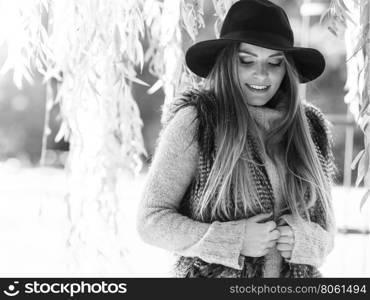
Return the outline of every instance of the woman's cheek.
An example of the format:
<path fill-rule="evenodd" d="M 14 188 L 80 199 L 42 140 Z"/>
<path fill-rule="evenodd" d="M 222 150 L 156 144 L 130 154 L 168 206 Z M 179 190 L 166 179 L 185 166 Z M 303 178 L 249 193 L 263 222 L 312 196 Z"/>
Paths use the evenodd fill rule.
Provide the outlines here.
<path fill-rule="evenodd" d="M 280 79 L 280 83 L 281 82 L 285 75 L 286 71 L 285 67 L 282 67 L 278 72 L 279 75 L 278 75 Z"/>

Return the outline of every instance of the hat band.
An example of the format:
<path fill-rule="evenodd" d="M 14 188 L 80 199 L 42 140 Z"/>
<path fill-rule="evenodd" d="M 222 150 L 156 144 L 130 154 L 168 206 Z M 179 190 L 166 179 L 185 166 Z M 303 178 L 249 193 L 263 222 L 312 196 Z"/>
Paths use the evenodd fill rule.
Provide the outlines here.
<path fill-rule="evenodd" d="M 275 33 L 259 31 L 247 30 L 249 31 L 234 31 L 220 36 L 220 39 L 228 39 L 240 41 L 264 46 L 268 48 L 289 48 L 293 47 L 294 41 L 290 40 L 285 37 Z"/>

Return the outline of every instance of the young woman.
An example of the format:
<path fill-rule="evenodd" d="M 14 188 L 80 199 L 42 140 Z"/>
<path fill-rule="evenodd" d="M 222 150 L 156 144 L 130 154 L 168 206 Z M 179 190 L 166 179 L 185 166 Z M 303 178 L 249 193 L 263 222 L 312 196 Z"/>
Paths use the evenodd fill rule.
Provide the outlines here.
<path fill-rule="evenodd" d="M 230 9 L 224 21 L 219 39 L 200 42 L 189 48 L 186 54 L 187 65 L 197 75 L 206 78 L 203 89 L 189 91 L 174 103 L 172 118 L 163 128 L 146 182 L 137 218 L 137 229 L 144 242 L 172 251 L 179 255 L 175 268 L 176 276 L 183 277 L 321 277 L 318 269 L 332 249 L 335 230 L 330 191 L 335 171 L 332 152 L 332 140 L 327 121 L 321 111 L 299 98 L 298 84 L 311 81 L 321 75 L 325 67 L 325 60 L 320 52 L 311 48 L 294 47 L 293 35 L 287 16 L 282 8 L 266 0 L 237 1 Z"/>

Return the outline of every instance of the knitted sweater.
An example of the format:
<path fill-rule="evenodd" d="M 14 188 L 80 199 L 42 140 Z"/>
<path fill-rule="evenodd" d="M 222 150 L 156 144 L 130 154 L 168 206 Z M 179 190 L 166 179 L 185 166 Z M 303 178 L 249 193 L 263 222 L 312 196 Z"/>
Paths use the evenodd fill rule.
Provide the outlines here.
<path fill-rule="evenodd" d="M 137 217 L 137 230 L 142 239 L 149 244 L 160 247 L 184 256 L 198 257 L 209 263 L 214 263 L 241 270 L 243 266 L 243 257 L 240 253 L 245 235 L 245 219 L 234 221 L 222 222 L 216 221 L 210 224 L 196 221 L 179 213 L 180 204 L 185 192 L 196 172 L 199 155 L 199 145 L 193 139 L 198 125 L 195 118 L 196 112 L 193 107 L 187 107 L 180 110 L 162 132 L 142 194 Z M 334 232 L 325 230 L 319 225 L 315 223 L 308 223 L 300 224 L 292 215 L 287 215 L 282 218 L 292 227 L 295 242 L 290 262 L 298 264 L 305 264 L 320 267 L 333 247 Z M 276 250 L 272 250 L 266 257 L 263 277 L 278 277 L 282 258 Z M 256 120 L 266 130 L 271 120 L 279 116 L 274 110 L 261 107 L 251 111 Z M 276 201 L 280 199 L 279 179 L 277 175 L 276 167 L 269 158 L 266 158 L 266 169 L 274 190 Z M 279 214 L 278 205 L 276 205 L 275 218 Z"/>
<path fill-rule="evenodd" d="M 285 171 L 285 168 L 281 168 L 282 163 L 281 162 L 282 158 L 279 155 L 278 165 L 274 164 L 274 163 L 269 156 L 265 156 L 265 166 L 274 194 L 275 198 L 274 209 L 274 221 L 277 222 L 280 215 L 281 207 L 283 203 L 282 194 L 278 169 Z M 284 110 L 272 109 L 267 107 L 263 107 L 253 106 L 249 105 L 249 110 L 260 129 L 263 136 L 265 135 L 265 132 L 269 130 L 273 124 L 273 122 L 280 120 L 284 115 Z M 282 258 L 280 254 L 276 248 L 274 248 L 265 256 L 265 260 L 263 273 L 263 277 L 268 278 L 274 278 L 279 277 L 282 263 Z"/>

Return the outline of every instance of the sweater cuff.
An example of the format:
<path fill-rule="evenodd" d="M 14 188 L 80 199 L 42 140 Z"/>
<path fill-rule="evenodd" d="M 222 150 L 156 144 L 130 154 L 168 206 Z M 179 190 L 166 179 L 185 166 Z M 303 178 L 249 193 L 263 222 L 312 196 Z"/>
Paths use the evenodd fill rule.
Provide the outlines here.
<path fill-rule="evenodd" d="M 196 252 L 198 257 L 208 263 L 220 264 L 235 269 L 242 270 L 245 257 L 240 254 L 242 248 L 245 231 L 245 220 L 234 221 L 222 222 L 216 221 L 212 223 L 203 238 L 200 240 L 188 250 L 192 252 Z M 187 254 L 183 252 L 182 255 Z"/>
<path fill-rule="evenodd" d="M 305 221 L 301 222 L 298 218 L 291 215 L 284 215 L 280 217 L 285 220 L 292 229 L 294 236 L 294 245 L 291 257 L 292 258 L 285 260 L 290 263 L 311 265 L 318 268 L 322 265 L 326 257 L 331 251 L 334 245 L 334 232 L 329 232 L 325 230 L 317 223 Z"/>

